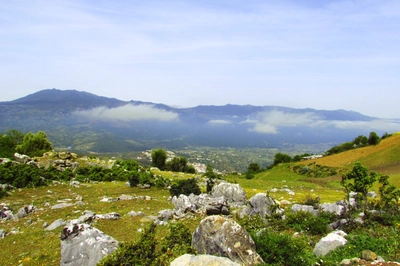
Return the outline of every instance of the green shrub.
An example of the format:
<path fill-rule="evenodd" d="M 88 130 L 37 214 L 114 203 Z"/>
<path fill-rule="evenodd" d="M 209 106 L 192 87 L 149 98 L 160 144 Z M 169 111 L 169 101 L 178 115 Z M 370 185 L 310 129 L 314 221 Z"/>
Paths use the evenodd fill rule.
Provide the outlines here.
<path fill-rule="evenodd" d="M 189 195 L 193 193 L 193 194 L 197 195 L 201 194 L 201 190 L 196 181 L 196 179 L 192 178 L 190 179 L 178 180 L 178 182 L 172 185 L 170 189 L 170 194 L 173 196 L 179 196 L 180 194 Z"/>
<path fill-rule="evenodd" d="M 195 250 L 191 247 L 191 243 L 192 235 L 187 227 L 182 223 L 179 222 L 175 223 L 171 223 L 168 225 L 169 233 L 163 240 L 160 244 L 161 248 L 160 251 L 161 251 L 160 255 L 157 259 L 158 261 L 156 265 L 166 265 L 164 266 L 170 265 L 171 261 L 180 256 L 186 254 L 196 254 Z"/>
<path fill-rule="evenodd" d="M 259 254 L 268 265 L 291 265 L 303 266 L 315 265 L 316 259 L 312 252 L 311 248 L 305 240 L 299 237 L 293 237 L 285 233 L 281 233 L 271 232 L 266 229 L 256 234 L 252 234 L 252 237 L 256 244 L 258 254 Z"/>
<path fill-rule="evenodd" d="M 137 243 L 124 243 L 120 244 L 118 248 L 115 252 L 110 255 L 106 256 L 98 265 L 104 266 L 125 265 L 147 265 L 145 266 L 155 265 L 154 263 L 157 257 L 156 250 L 156 244 L 155 236 L 156 230 L 156 226 L 154 223 L 145 229 L 143 234 L 140 239 Z"/>
<path fill-rule="evenodd" d="M 320 212 L 318 216 L 316 216 L 309 212 L 303 211 L 299 211 L 294 213 L 288 213 L 285 221 L 287 227 L 299 232 L 304 232 L 308 233 L 312 235 L 321 235 L 327 233 L 327 225 L 334 220 L 335 215 L 330 213 Z"/>

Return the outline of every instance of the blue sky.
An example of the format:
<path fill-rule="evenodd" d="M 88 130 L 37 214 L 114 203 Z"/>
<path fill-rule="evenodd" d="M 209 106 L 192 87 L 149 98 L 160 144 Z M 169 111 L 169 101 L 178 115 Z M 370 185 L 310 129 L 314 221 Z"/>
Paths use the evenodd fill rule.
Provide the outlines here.
<path fill-rule="evenodd" d="M 125 100 L 139 100 L 184 107 L 200 105 L 248 104 L 257 105 L 271 105 L 332 110 L 339 109 L 351 110 L 382 118 L 400 118 L 400 112 L 400 5 L 400 0 L 391 0 L 283 1 L 262 0 L 246 1 L 191 1 L 118 1 L 14 1 L 0 0 L 0 67 L 1 101 L 13 100 L 43 89 L 54 88 L 63 90 L 72 89 Z"/>

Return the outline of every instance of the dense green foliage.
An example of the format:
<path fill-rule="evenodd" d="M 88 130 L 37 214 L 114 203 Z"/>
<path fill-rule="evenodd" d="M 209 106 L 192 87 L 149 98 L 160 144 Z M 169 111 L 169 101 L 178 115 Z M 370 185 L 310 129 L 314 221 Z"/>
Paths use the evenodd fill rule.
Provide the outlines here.
<path fill-rule="evenodd" d="M 303 266 L 315 265 L 316 259 L 312 252 L 311 253 L 310 247 L 305 239 L 301 238 L 294 237 L 287 234 L 271 231 L 265 229 L 256 234 L 251 235 L 253 239 L 256 243 L 257 251 L 266 263 L 268 265 L 282 265 L 289 266 L 294 265 Z"/>
<path fill-rule="evenodd" d="M 181 223 L 172 223 L 168 225 L 169 233 L 161 242 L 157 242 L 155 237 L 157 226 L 153 223 L 148 226 L 145 230 L 139 241 L 136 243 L 124 243 L 120 244 L 116 252 L 105 257 L 98 265 L 104 266 L 125 265 L 164 266 L 169 265 L 172 260 L 181 255 L 189 253 L 194 253 L 194 251 L 191 247 L 191 234 L 186 226 Z"/>
<path fill-rule="evenodd" d="M 188 161 L 186 157 L 182 156 L 180 157 L 175 157 L 171 160 L 167 162 L 165 166 L 165 170 L 169 171 L 178 172 L 195 173 L 195 168 L 192 166 L 188 164 Z"/>
<path fill-rule="evenodd" d="M 370 189 L 377 180 L 377 173 L 373 171 L 369 172 L 367 167 L 363 166 L 360 162 L 356 162 L 351 171 L 350 171 L 342 176 L 341 184 L 345 189 L 347 196 L 351 192 L 356 192 L 360 194 L 358 201 L 364 203 L 364 208 L 367 201 L 367 195 Z"/>
<path fill-rule="evenodd" d="M 0 134 L 0 158 L 13 158 L 14 154 L 16 151 L 16 147 L 21 144 L 23 139 L 24 135 L 22 132 L 15 130 L 9 130 L 4 134 Z"/>
<path fill-rule="evenodd" d="M 193 193 L 193 194 L 197 195 L 201 194 L 201 190 L 198 184 L 197 183 L 195 178 L 191 178 L 191 179 L 178 180 L 176 183 L 172 185 L 170 189 L 170 194 L 173 196 L 177 196 L 177 198 L 180 194 L 189 195 Z"/>
<path fill-rule="evenodd" d="M 160 169 L 160 170 L 164 170 L 166 165 L 166 161 L 168 157 L 166 151 L 162 149 L 154 149 L 156 150 L 152 150 L 151 155 L 152 162 L 151 165 Z"/>
<path fill-rule="evenodd" d="M 61 172 L 56 170 L 53 168 L 46 169 L 37 167 L 32 165 L 13 163 L 14 162 L 9 162 L 0 165 L 0 184 L 9 184 L 17 188 L 29 187 L 33 187 L 47 185 L 47 181 L 56 180 L 61 181 L 70 180 L 72 177 L 72 172 L 70 171 Z"/>
<path fill-rule="evenodd" d="M 40 131 L 35 134 L 29 132 L 25 134 L 17 130 L 10 130 L 5 133 L 0 135 L 0 158 L 13 158 L 15 152 L 27 155 L 31 157 L 40 156 L 44 153 L 48 151 L 52 150 L 52 145 L 49 141 L 45 132 Z"/>
<path fill-rule="evenodd" d="M 345 142 L 333 147 L 327 151 L 326 151 L 325 155 L 330 155 L 340 153 L 349 150 L 357 148 L 364 147 L 370 145 L 378 145 L 382 139 L 386 138 L 392 135 L 385 133 L 382 137 L 382 138 L 378 136 L 376 132 L 370 132 L 368 139 L 366 136 L 360 135 L 350 142 Z"/>
<path fill-rule="evenodd" d="M 19 153 L 27 155 L 31 157 L 40 156 L 42 156 L 45 152 L 53 150 L 51 142 L 47 139 L 47 136 L 45 132 L 39 131 L 38 133 L 34 134 L 30 132 L 29 132 L 24 135 L 22 143 L 16 146 L 16 151 Z"/>

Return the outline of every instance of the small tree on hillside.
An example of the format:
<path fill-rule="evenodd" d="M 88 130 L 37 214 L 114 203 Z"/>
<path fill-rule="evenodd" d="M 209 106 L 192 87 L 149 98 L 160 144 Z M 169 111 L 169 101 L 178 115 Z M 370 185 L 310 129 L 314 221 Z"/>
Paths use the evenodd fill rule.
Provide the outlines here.
<path fill-rule="evenodd" d="M 376 132 L 370 132 L 370 134 L 368 140 L 368 144 L 371 145 L 378 145 L 380 143 L 381 139 L 377 134 Z"/>
<path fill-rule="evenodd" d="M 45 132 L 39 131 L 38 133 L 34 134 L 30 132 L 24 135 L 22 143 L 16 146 L 16 152 L 21 153 L 32 157 L 37 156 L 42 156 L 45 152 L 53 150 L 51 142 L 47 139 L 47 136 Z"/>
<path fill-rule="evenodd" d="M 369 171 L 367 167 L 363 166 L 360 162 L 356 162 L 354 165 L 352 170 L 342 176 L 341 184 L 345 189 L 348 196 L 350 192 L 358 192 L 361 196 L 361 200 L 364 204 L 364 209 L 367 205 L 367 195 L 369 190 L 377 179 L 377 173 L 373 171 Z"/>
<path fill-rule="evenodd" d="M 167 156 L 167 152 L 165 150 L 161 149 L 155 149 L 157 150 L 152 150 L 151 155 L 152 161 L 151 165 L 160 169 L 160 170 L 164 170 L 166 165 Z"/>
<path fill-rule="evenodd" d="M 287 163 L 292 161 L 292 157 L 289 155 L 282 153 L 279 152 L 275 154 L 274 159 L 273 165 L 275 166 L 281 163 Z"/>

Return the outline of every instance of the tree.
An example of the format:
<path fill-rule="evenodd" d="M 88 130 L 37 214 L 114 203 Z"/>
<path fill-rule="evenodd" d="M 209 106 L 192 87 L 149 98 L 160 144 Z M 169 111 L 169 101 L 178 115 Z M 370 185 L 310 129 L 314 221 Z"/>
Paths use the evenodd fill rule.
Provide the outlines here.
<path fill-rule="evenodd" d="M 247 170 L 249 171 L 247 172 L 257 173 L 261 171 L 261 168 L 257 162 L 254 162 L 249 164 Z"/>
<path fill-rule="evenodd" d="M 185 172 L 185 170 L 187 166 L 188 161 L 186 157 L 182 156 L 180 157 L 176 157 L 174 158 L 170 161 L 166 163 L 166 169 L 175 172 Z"/>
<path fill-rule="evenodd" d="M 274 157 L 274 161 L 273 165 L 275 166 L 279 164 L 280 163 L 287 163 L 292 161 L 292 157 L 286 154 L 278 152 L 279 153 L 276 153 Z"/>
<path fill-rule="evenodd" d="M 13 158 L 13 156 L 16 151 L 16 149 L 17 145 L 21 144 L 23 139 L 24 135 L 22 132 L 13 129 L 8 131 L 4 134 L 0 134 L 0 157 L 5 158 Z"/>
<path fill-rule="evenodd" d="M 152 150 L 151 155 L 152 161 L 151 165 L 160 169 L 160 170 L 164 170 L 166 165 L 167 156 L 167 152 L 165 150 L 161 149 L 155 149 L 157 150 Z"/>
<path fill-rule="evenodd" d="M 377 134 L 376 132 L 370 132 L 370 134 L 368 140 L 368 144 L 371 145 L 378 145 L 380 143 L 381 139 Z"/>
<path fill-rule="evenodd" d="M 197 195 L 201 194 L 201 190 L 196 181 L 196 179 L 192 178 L 190 179 L 178 180 L 177 183 L 172 185 L 170 189 L 170 194 L 173 196 L 177 196 L 177 197 L 181 194 L 187 195 L 187 196 L 193 193 L 193 194 Z"/>
<path fill-rule="evenodd" d="M 369 171 L 367 167 L 363 166 L 360 162 L 356 162 L 354 165 L 352 170 L 342 176 L 341 184 L 345 189 L 347 196 L 351 192 L 356 192 L 361 194 L 361 199 L 364 203 L 366 208 L 367 200 L 367 194 L 369 190 L 377 179 L 377 173 L 373 171 Z"/>
<path fill-rule="evenodd" d="M 368 145 L 368 141 L 369 142 L 367 137 L 362 135 L 360 135 L 354 139 L 353 142 L 357 147 L 361 147 L 366 146 Z"/>
<path fill-rule="evenodd" d="M 206 187 L 207 191 L 207 193 L 211 192 L 213 187 L 215 184 L 216 183 L 215 180 L 217 177 L 217 176 L 214 171 L 213 167 L 211 165 L 207 165 L 206 169 L 206 173 L 202 175 L 208 178 L 206 182 L 207 183 Z"/>
<path fill-rule="evenodd" d="M 51 142 L 47 139 L 47 136 L 45 132 L 39 131 L 37 132 L 39 133 L 34 134 L 30 132 L 24 135 L 22 142 L 22 143 L 16 146 L 16 152 L 24 154 L 30 156 L 30 157 L 41 156 L 46 152 L 53 150 Z"/>

